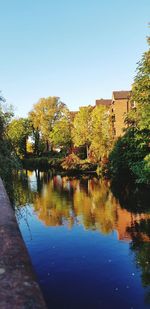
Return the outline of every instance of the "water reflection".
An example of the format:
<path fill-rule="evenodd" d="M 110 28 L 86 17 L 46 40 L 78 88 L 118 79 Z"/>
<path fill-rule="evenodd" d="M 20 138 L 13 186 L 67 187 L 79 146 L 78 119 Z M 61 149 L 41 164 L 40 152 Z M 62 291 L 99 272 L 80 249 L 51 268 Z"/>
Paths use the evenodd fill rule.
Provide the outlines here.
<path fill-rule="evenodd" d="M 59 175 L 52 177 L 49 173 L 39 172 L 28 172 L 19 175 L 15 180 L 15 184 L 14 188 L 15 192 L 16 206 L 20 207 L 27 204 L 33 204 L 34 209 L 38 217 L 46 226 L 57 226 L 66 225 L 70 228 L 75 224 L 82 224 L 85 229 L 98 230 L 104 234 L 108 234 L 116 230 L 118 235 L 119 240 L 131 241 L 137 234 L 137 238 L 146 241 L 150 241 L 150 233 L 147 226 L 150 219 L 150 213 L 145 213 L 145 209 L 139 213 L 132 212 L 120 206 L 119 200 L 115 197 L 110 189 L 110 185 L 109 182 L 100 180 L 96 178 L 89 178 L 85 176 L 80 179 L 75 178 L 63 177 Z M 143 225 L 145 221 L 147 224 Z"/>
<path fill-rule="evenodd" d="M 132 239 L 131 248 L 135 253 L 135 257 L 136 265 L 142 269 L 142 282 L 144 286 L 146 286 L 150 285 L 150 220 L 148 217 L 147 219 L 143 219 L 139 222 L 135 222 L 131 227 L 128 227 L 128 231 L 131 236 Z"/>
<path fill-rule="evenodd" d="M 134 195 L 129 193 L 129 188 L 121 189 L 117 192 L 115 187 L 112 194 L 109 182 L 100 180 L 96 178 L 82 177 L 81 179 L 66 177 L 62 177 L 59 175 L 53 176 L 49 173 L 29 172 L 19 174 L 14 180 L 14 187 L 18 220 L 20 214 L 24 216 L 28 225 L 28 211 L 20 211 L 24 205 L 31 204 L 39 220 L 47 226 L 65 226 L 70 229 L 77 225 L 81 225 L 85 230 L 98 231 L 105 235 L 109 235 L 115 231 L 117 235 L 118 240 L 128 242 L 131 250 L 134 254 L 137 268 L 141 270 L 142 285 L 146 287 L 150 286 L 150 216 L 148 202 L 147 195 L 144 194 L 144 200 L 142 208 L 142 195 L 140 192 L 140 201 L 136 205 L 137 197 L 137 189 Z M 149 304 L 150 296 L 150 292 L 147 290 L 146 301 Z M 135 212 L 131 211 L 131 205 L 133 202 Z"/>

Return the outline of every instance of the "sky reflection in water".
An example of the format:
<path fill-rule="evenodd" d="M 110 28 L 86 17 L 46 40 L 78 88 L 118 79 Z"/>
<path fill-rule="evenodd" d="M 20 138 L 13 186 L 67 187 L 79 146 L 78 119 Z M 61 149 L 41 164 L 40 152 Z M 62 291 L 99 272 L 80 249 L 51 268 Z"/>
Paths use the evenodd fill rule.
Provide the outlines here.
<path fill-rule="evenodd" d="M 128 209 L 128 204 L 126 209 L 121 207 L 118 201 L 111 192 L 109 183 L 94 178 L 82 177 L 81 179 L 57 176 L 51 177 L 46 173 L 41 173 L 29 172 L 25 175 L 21 175 L 15 180 L 16 214 L 22 234 L 30 255 L 42 289 L 49 308 L 59 308 L 70 309 L 79 308 L 93 309 L 102 308 L 140 308 L 150 308 L 150 214 L 141 210 L 140 213 L 131 213 Z"/>

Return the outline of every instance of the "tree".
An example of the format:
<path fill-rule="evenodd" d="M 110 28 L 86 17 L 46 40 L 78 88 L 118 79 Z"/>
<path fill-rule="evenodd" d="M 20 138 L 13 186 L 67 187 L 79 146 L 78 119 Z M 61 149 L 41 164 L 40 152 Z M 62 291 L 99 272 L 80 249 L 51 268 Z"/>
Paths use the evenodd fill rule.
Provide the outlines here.
<path fill-rule="evenodd" d="M 0 176 L 3 180 L 8 193 L 11 200 L 12 200 L 13 191 L 12 190 L 12 182 L 10 182 L 11 176 L 12 178 L 12 173 L 13 169 L 17 167 L 17 161 L 14 154 L 12 146 L 8 138 L 6 133 L 7 131 L 7 127 L 13 115 L 12 107 L 5 104 L 5 100 L 1 95 L 0 98 Z"/>
<path fill-rule="evenodd" d="M 135 108 L 131 110 L 127 116 L 126 121 L 128 123 L 128 127 L 125 132 L 124 136 L 119 139 L 116 143 L 113 150 L 110 155 L 110 170 L 112 177 L 116 179 L 122 175 L 128 175 L 128 178 L 132 178 L 136 183 L 140 183 L 149 184 L 150 182 L 150 48 L 143 56 L 137 67 L 137 74 L 133 84 L 132 91 L 131 104 L 135 101 Z M 148 39 L 148 44 L 150 41 Z"/>
<path fill-rule="evenodd" d="M 65 118 L 61 118 L 63 119 L 58 120 L 55 124 L 51 133 L 50 134 L 50 138 L 54 146 L 58 147 L 62 147 L 66 148 L 71 146 L 71 124 L 69 120 L 70 119 Z"/>
<path fill-rule="evenodd" d="M 8 124 L 13 116 L 14 115 L 13 112 L 13 107 L 11 105 L 9 106 L 6 105 L 5 100 L 1 95 L 0 97 L 0 139 L 4 137 L 6 134 L 6 129 L 8 125 Z"/>
<path fill-rule="evenodd" d="M 144 183 L 148 183 L 150 180 L 150 169 L 148 163 L 145 159 L 149 152 L 149 148 L 148 144 L 149 140 L 149 137 L 146 130 L 139 131 L 138 129 L 134 128 L 128 128 L 126 132 L 122 137 L 117 140 L 111 153 L 109 157 L 110 163 L 109 162 L 111 175 L 114 180 L 123 178 L 133 179 L 137 182 Z"/>
<path fill-rule="evenodd" d="M 55 123 L 63 116 L 66 110 L 66 106 L 65 104 L 61 102 L 59 97 L 49 97 L 47 98 L 42 98 L 34 105 L 33 110 L 29 113 L 29 117 L 31 120 L 33 125 L 34 131 L 35 129 L 37 133 L 38 131 L 38 137 L 39 139 L 43 139 L 46 144 L 46 148 L 47 152 L 49 149 L 49 145 L 51 142 L 50 138 L 50 134 L 53 128 Z"/>
<path fill-rule="evenodd" d="M 91 142 L 91 114 L 93 107 L 89 106 L 86 107 L 81 107 L 79 111 L 76 115 L 74 121 L 74 125 L 72 135 L 73 135 L 73 139 L 75 146 L 84 146 L 86 147 L 87 155 L 87 159 L 89 155 L 89 149 Z"/>
<path fill-rule="evenodd" d="M 90 134 L 91 144 L 90 149 L 92 153 L 93 153 L 96 160 L 96 161 L 100 161 L 101 159 L 102 158 L 106 156 L 107 157 L 110 150 L 112 146 L 112 133 L 108 107 L 104 106 L 96 106 L 93 110 L 91 114 L 91 136 Z"/>
<path fill-rule="evenodd" d="M 127 120 L 131 126 L 135 125 L 134 126 L 141 130 L 147 129 L 150 130 L 150 49 L 148 49 L 148 51 L 144 53 L 141 60 L 138 64 L 136 77 L 135 77 L 132 89 L 131 104 L 135 102 L 135 104 L 136 108 L 130 112 L 127 118 Z M 150 37 L 148 40 L 148 44 L 150 47 Z"/>
<path fill-rule="evenodd" d="M 13 119 L 9 125 L 7 131 L 8 136 L 17 154 L 17 155 L 25 157 L 27 153 L 27 140 L 29 136 L 32 132 L 31 125 L 30 121 L 26 118 L 20 118 L 18 119 Z"/>

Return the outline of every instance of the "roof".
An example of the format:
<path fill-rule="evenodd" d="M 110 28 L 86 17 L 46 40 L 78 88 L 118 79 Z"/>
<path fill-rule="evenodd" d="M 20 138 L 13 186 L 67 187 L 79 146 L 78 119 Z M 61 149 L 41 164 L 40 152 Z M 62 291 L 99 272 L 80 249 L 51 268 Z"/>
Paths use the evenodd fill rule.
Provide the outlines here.
<path fill-rule="evenodd" d="M 79 111 L 70 111 L 70 116 L 73 121 L 75 117 L 78 112 Z"/>
<path fill-rule="evenodd" d="M 115 100 L 124 99 L 129 99 L 131 95 L 131 91 L 113 91 L 113 97 Z"/>
<path fill-rule="evenodd" d="M 112 101 L 111 99 L 97 99 L 96 102 L 96 106 L 102 105 L 106 106 L 110 106 Z"/>
<path fill-rule="evenodd" d="M 70 111 L 70 114 L 73 115 L 77 114 L 79 112 L 77 111 Z"/>
<path fill-rule="evenodd" d="M 87 106 L 80 106 L 79 109 L 80 110 L 87 108 L 87 107 L 91 109 L 91 110 L 94 109 L 95 106 L 89 105 Z"/>

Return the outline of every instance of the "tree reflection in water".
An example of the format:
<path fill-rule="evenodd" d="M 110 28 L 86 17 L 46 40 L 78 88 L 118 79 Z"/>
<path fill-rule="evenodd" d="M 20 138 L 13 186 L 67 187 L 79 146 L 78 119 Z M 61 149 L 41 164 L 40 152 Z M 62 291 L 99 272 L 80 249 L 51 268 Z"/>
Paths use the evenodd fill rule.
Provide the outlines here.
<path fill-rule="evenodd" d="M 28 171 L 20 174 L 14 179 L 14 188 L 17 212 L 17 216 L 19 216 L 19 208 L 31 203 L 39 219 L 47 226 L 58 226 L 65 225 L 71 228 L 77 224 L 81 224 L 85 229 L 98 230 L 105 235 L 116 231 L 118 236 L 118 240 L 122 240 L 130 242 L 130 249 L 135 252 L 135 259 L 137 267 L 141 269 L 143 286 L 150 286 L 150 214 L 148 211 L 150 209 L 148 201 L 149 197 L 147 190 L 143 192 L 140 188 L 133 188 L 128 184 L 124 187 L 121 183 L 117 186 L 110 187 L 109 182 L 100 180 L 95 177 L 91 178 L 85 176 L 80 179 L 75 178 L 63 177 L 58 175 L 52 177 L 50 173 L 32 172 Z M 150 301 L 149 292 L 145 301 Z"/>

